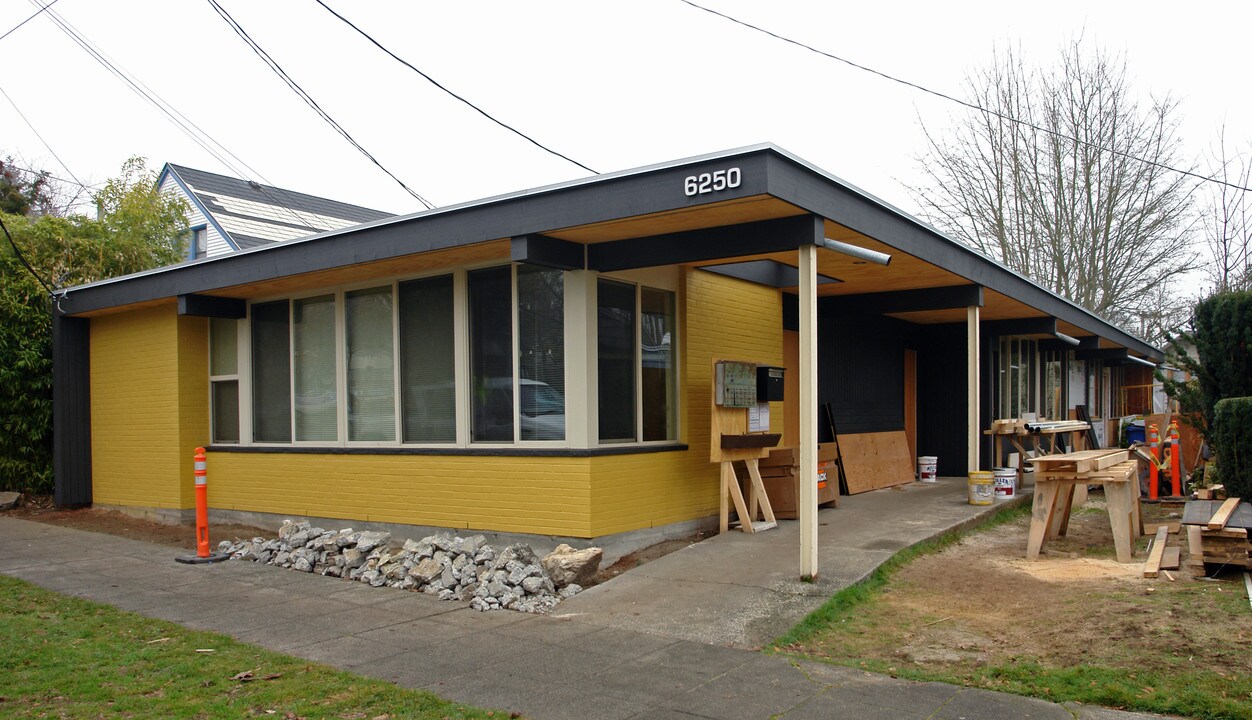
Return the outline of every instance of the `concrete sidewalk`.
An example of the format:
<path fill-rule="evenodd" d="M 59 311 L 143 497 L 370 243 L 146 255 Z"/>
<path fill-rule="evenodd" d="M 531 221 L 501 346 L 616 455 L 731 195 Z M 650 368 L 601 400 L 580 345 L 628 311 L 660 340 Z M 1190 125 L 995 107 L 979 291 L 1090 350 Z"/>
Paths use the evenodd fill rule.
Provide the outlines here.
<path fill-rule="evenodd" d="M 940 478 L 937 483 L 914 483 L 838 499 L 839 506 L 818 511 L 819 577 L 813 582 L 799 581 L 799 522 L 782 520 L 777 529 L 754 534 L 732 532 L 715 536 L 634 569 L 602 585 L 596 586 L 560 604 L 556 613 L 599 625 L 640 630 L 666 637 L 757 650 L 783 634 L 838 591 L 865 578 L 896 552 L 1002 509 L 1006 505 L 970 506 L 966 478 Z M 1016 501 L 1029 502 L 1029 495 Z"/>
<path fill-rule="evenodd" d="M 0 572 L 55 590 L 194 628 L 225 633 L 240 640 L 414 688 L 423 688 L 456 702 L 520 712 L 537 720 L 572 718 L 887 718 L 1057 718 L 1145 718 L 1149 716 L 1078 706 L 1063 706 L 1038 700 L 935 683 L 909 682 L 857 671 L 592 622 L 588 602 L 580 615 L 563 617 L 530 616 L 510 612 L 478 613 L 459 603 L 441 602 L 429 596 L 241 562 L 191 566 L 174 563 L 174 548 L 0 516 Z"/>

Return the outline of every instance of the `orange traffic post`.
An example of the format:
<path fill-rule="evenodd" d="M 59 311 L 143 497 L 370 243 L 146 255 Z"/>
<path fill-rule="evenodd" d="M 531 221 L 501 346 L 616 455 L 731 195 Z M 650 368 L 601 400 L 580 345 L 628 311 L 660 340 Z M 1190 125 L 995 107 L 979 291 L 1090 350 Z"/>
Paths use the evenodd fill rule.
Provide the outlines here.
<path fill-rule="evenodd" d="M 1154 460 L 1150 465 L 1149 499 L 1156 500 L 1159 496 L 1159 466 L 1161 453 L 1160 442 L 1160 436 L 1158 428 L 1155 424 L 1150 424 L 1148 430 L 1148 438 L 1149 450 Z"/>
<path fill-rule="evenodd" d="M 1180 497 L 1184 495 L 1183 484 L 1183 479 L 1181 465 L 1182 453 L 1180 436 L 1176 421 L 1171 421 L 1168 431 L 1168 437 L 1170 445 L 1171 455 L 1170 471 L 1173 479 L 1174 495 Z"/>
<path fill-rule="evenodd" d="M 228 559 L 227 555 L 219 553 L 212 553 L 210 549 L 207 515 L 207 461 L 204 448 L 197 446 L 194 458 L 194 479 L 196 510 L 196 539 L 197 551 L 195 556 L 187 555 L 175 557 L 177 561 L 190 564 L 207 563 Z"/>

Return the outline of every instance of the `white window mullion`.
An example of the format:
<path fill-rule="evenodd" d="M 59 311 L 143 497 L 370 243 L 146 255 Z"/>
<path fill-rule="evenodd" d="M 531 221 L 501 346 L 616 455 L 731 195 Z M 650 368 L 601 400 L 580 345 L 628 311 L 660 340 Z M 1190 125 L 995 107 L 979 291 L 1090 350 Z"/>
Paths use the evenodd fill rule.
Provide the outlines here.
<path fill-rule="evenodd" d="M 470 386 L 470 373 L 468 291 L 468 277 L 466 269 L 457 269 L 454 274 L 453 288 L 454 332 L 454 379 L 456 430 L 456 447 L 468 447 L 471 438 L 470 421 L 472 412 Z"/>
<path fill-rule="evenodd" d="M 249 308 L 248 317 L 238 323 L 238 362 L 239 380 L 240 444 L 251 445 L 253 441 L 252 426 L 252 383 L 251 340 L 251 319 L 252 315 Z"/>
<path fill-rule="evenodd" d="M 335 292 L 335 345 L 336 361 L 335 365 L 336 379 L 337 445 L 342 446 L 346 445 L 348 429 L 347 406 L 347 372 L 346 349 L 346 297 L 344 291 L 340 290 Z"/>
<path fill-rule="evenodd" d="M 511 284 L 510 299 L 511 339 L 512 395 L 513 406 L 512 411 L 513 443 L 519 443 L 521 432 L 520 368 L 519 355 L 520 351 L 518 309 L 519 298 L 517 276 L 517 265 L 513 263 L 510 267 Z"/>
<path fill-rule="evenodd" d="M 394 438 L 395 444 L 401 444 L 403 440 L 403 432 L 401 412 L 401 360 L 400 355 L 401 349 L 399 324 L 400 320 L 399 313 L 400 300 L 398 283 L 394 282 L 391 284 L 392 304 L 393 384 L 393 404 Z"/>

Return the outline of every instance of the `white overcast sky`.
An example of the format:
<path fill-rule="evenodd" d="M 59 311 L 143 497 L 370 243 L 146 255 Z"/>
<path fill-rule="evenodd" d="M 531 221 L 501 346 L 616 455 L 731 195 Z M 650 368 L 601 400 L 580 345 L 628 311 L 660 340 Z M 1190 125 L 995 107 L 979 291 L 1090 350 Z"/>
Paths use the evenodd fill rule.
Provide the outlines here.
<path fill-rule="evenodd" d="M 619 2 L 327 2 L 398 55 L 509 124 L 600 173 L 769 141 L 910 212 L 918 209 L 906 187 L 919 181 L 916 156 L 923 148 L 919 119 L 936 130 L 965 109 L 757 33 L 674 0 Z M 993 46 L 1017 43 L 1030 62 L 1048 63 L 1076 36 L 1126 57 L 1134 88 L 1143 96 L 1171 94 L 1181 101 L 1182 136 L 1187 159 L 1201 161 L 1224 123 L 1229 143 L 1246 150 L 1252 142 L 1252 94 L 1248 90 L 1252 2 L 969 2 L 867 3 L 701 0 L 702 4 L 913 83 L 958 96 L 966 70 L 991 61 Z M 271 73 L 204 0 L 60 0 L 52 9 L 123 67 L 251 167 L 250 179 L 397 213 L 419 211 L 419 203 L 347 144 Z M 218 0 L 249 34 L 380 162 L 433 204 L 446 205 L 581 177 L 588 173 L 496 126 L 397 63 L 310 0 Z M 93 184 L 114 175 L 127 156 L 143 155 L 156 170 L 166 161 L 234 175 L 88 56 L 43 14 L 0 41 L 6 68 L 0 86 L 33 124 L 51 151 L 0 96 L 0 155 Z M 0 33 L 38 9 L 30 2 L 7 0 L 0 9 Z"/>

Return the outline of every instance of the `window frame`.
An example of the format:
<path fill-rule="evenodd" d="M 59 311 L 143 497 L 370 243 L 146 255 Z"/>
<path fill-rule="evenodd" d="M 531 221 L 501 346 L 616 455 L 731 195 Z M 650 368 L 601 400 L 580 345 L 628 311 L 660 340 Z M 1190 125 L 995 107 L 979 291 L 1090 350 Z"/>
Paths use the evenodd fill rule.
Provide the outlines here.
<path fill-rule="evenodd" d="M 518 300 L 517 263 L 494 261 L 450 268 L 441 268 L 422 273 L 326 286 L 295 292 L 249 299 L 247 317 L 238 323 L 238 377 L 240 397 L 240 440 L 236 446 L 264 448 L 328 448 L 454 450 L 477 449 L 580 449 L 570 441 L 570 401 L 565 397 L 566 420 L 564 440 L 521 440 L 520 357 L 518 327 Z M 399 289 L 401 283 L 441 276 L 452 276 L 452 308 L 456 438 L 451 442 L 405 442 L 403 432 L 403 403 Z M 470 363 L 468 301 L 468 275 L 472 270 L 509 266 L 512 339 L 511 350 L 513 397 L 513 441 L 472 442 L 470 422 L 472 410 L 469 388 Z M 347 396 L 347 295 L 355 290 L 388 287 L 392 298 L 391 311 L 394 440 L 349 440 Z M 332 295 L 335 303 L 336 401 L 337 437 L 334 441 L 297 440 L 295 406 L 295 353 L 293 312 L 297 300 Z M 251 421 L 253 409 L 252 306 L 286 300 L 288 309 L 289 394 L 292 407 L 291 440 L 286 443 L 255 440 Z M 565 304 L 563 308 L 567 329 L 570 317 L 568 304 L 570 273 L 562 270 Z M 566 386 L 572 381 L 570 364 L 567 356 L 564 369 Z M 568 351 L 567 331 L 562 337 Z"/>
<path fill-rule="evenodd" d="M 205 223 L 204 225 L 193 226 L 189 230 L 190 235 L 189 242 L 189 259 L 195 260 L 208 257 L 208 227 Z M 201 237 L 204 241 L 204 249 L 202 254 L 200 250 L 198 241 Z"/>
<path fill-rule="evenodd" d="M 211 444 L 238 446 L 245 444 L 244 437 L 250 437 L 250 422 L 248 427 L 249 434 L 245 436 L 242 418 L 244 414 L 243 405 L 243 395 L 244 389 L 240 362 L 243 356 L 240 347 L 242 342 L 241 335 L 251 325 L 239 319 L 225 318 L 207 318 L 206 328 L 208 355 L 207 361 L 208 381 L 209 439 Z M 236 337 L 236 359 L 235 374 L 213 374 L 213 335 L 212 328 L 213 320 L 229 320 L 233 321 Z M 215 407 L 216 397 L 214 390 L 217 383 L 232 381 L 236 383 L 236 408 L 239 416 L 235 422 L 240 436 L 234 441 L 217 441 L 217 415 Z"/>

